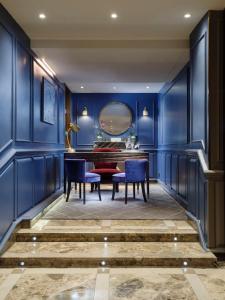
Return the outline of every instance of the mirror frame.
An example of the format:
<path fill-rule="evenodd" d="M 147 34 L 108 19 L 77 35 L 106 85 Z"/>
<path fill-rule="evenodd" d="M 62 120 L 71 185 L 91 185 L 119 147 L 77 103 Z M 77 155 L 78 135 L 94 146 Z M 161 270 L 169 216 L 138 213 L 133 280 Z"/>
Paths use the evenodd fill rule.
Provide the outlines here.
<path fill-rule="evenodd" d="M 120 101 L 112 101 L 110 102 L 109 102 L 102 107 L 99 114 L 98 119 L 99 129 L 103 131 L 105 133 L 111 136 L 118 136 L 123 134 L 128 131 L 131 126 L 132 126 L 133 120 L 133 114 L 131 108 L 126 104 Z M 106 131 L 101 127 L 100 121 L 100 117 L 103 110 L 104 109 L 109 105 L 113 105 L 111 104 L 121 104 L 127 108 L 130 113 L 131 120 L 130 121 L 130 126 L 125 130 L 118 134 L 113 134 Z"/>

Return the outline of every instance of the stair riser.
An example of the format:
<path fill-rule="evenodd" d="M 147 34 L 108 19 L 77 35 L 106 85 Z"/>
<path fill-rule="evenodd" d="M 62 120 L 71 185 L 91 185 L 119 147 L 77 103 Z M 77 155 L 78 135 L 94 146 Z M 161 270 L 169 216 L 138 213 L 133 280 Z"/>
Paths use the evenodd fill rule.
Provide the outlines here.
<path fill-rule="evenodd" d="M 132 258 L 111 258 L 105 260 L 107 264 L 103 267 L 168 267 L 179 267 L 183 268 L 183 262 L 186 261 L 188 262 L 188 267 L 209 268 L 215 267 L 216 260 L 209 258 L 146 258 L 142 258 L 138 259 Z M 71 258 L 52 258 L 41 257 L 37 258 L 0 258 L 0 267 L 5 268 L 9 267 L 12 268 L 19 267 L 22 260 L 25 263 L 23 267 L 50 268 L 56 268 L 89 267 L 102 267 L 101 262 L 105 258 L 81 258 L 77 259 Z"/>
<path fill-rule="evenodd" d="M 107 233 L 95 234 L 92 233 L 88 234 L 87 233 L 83 234 L 65 233 L 61 234 L 57 233 L 41 233 L 33 234 L 21 233 L 16 235 L 16 242 L 32 242 L 32 238 L 35 236 L 38 242 L 105 242 L 104 237 L 107 237 L 107 241 L 114 242 L 174 242 L 174 236 L 178 237 L 176 242 L 199 242 L 198 234 L 132 234 L 128 233 L 124 234 L 111 234 Z"/>

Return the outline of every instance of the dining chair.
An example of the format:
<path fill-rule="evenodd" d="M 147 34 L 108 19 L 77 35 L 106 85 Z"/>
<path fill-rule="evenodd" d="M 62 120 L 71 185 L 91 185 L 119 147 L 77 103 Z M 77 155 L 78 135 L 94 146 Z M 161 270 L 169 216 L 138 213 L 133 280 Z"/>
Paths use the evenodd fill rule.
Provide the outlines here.
<path fill-rule="evenodd" d="M 112 176 L 115 174 L 121 173 L 121 172 L 117 167 L 117 162 L 103 162 L 99 161 L 94 163 L 94 169 L 90 170 L 91 173 L 95 173 L 101 175 L 101 181 L 104 183 L 111 183 L 112 181 Z M 104 153 L 109 152 L 120 152 L 120 150 L 116 148 L 96 148 L 92 150 L 94 151 L 92 152 L 102 152 L 102 153 L 104 157 Z M 92 193 L 94 189 L 94 184 L 92 184 L 91 189 Z M 118 184 L 117 186 L 117 192 L 118 190 Z"/>
<path fill-rule="evenodd" d="M 87 203 L 86 202 L 86 183 L 93 183 L 97 184 L 99 199 L 101 202 L 101 193 L 100 188 L 101 176 L 97 174 L 88 172 L 86 172 L 86 163 L 85 159 L 66 159 L 65 162 L 65 167 L 68 184 L 67 194 L 66 201 L 67 202 L 69 198 L 71 189 L 71 184 L 72 182 L 77 183 L 79 183 L 79 198 L 81 198 L 81 184 L 83 184 L 83 204 Z"/>
<path fill-rule="evenodd" d="M 135 200 L 135 185 L 136 183 L 140 183 L 141 185 L 143 197 L 145 202 L 147 202 L 147 200 L 145 190 L 145 183 L 147 168 L 148 160 L 144 159 L 137 160 L 131 159 L 125 161 L 125 173 L 121 173 L 113 175 L 112 177 L 113 185 L 112 200 L 116 199 L 115 198 L 116 184 L 121 183 L 125 183 L 125 204 L 127 204 L 128 186 L 129 182 L 133 184 L 133 197 Z"/>

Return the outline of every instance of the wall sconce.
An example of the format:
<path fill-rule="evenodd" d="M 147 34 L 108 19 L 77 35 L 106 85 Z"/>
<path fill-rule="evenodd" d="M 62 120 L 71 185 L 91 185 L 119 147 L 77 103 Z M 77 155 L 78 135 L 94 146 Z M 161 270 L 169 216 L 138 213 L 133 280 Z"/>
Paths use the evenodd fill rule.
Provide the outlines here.
<path fill-rule="evenodd" d="M 88 116 L 88 111 L 86 106 L 85 106 L 82 112 L 82 116 Z"/>
<path fill-rule="evenodd" d="M 148 111 L 146 107 L 144 107 L 143 114 L 143 116 L 148 116 L 149 115 Z"/>

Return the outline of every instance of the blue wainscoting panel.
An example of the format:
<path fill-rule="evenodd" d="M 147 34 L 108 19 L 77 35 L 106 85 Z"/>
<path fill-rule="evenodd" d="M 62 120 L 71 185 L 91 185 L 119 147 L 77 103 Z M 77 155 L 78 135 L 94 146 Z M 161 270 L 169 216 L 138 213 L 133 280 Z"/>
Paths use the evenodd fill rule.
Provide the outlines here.
<path fill-rule="evenodd" d="M 55 189 L 59 189 L 60 187 L 60 180 L 61 174 L 60 170 L 61 166 L 60 159 L 60 155 L 56 155 L 54 156 L 55 168 Z"/>
<path fill-rule="evenodd" d="M 200 221 L 201 228 L 204 234 L 205 241 L 207 241 L 207 182 L 201 169 L 200 168 L 198 176 L 199 175 L 198 198 L 198 212 L 197 217 Z"/>
<path fill-rule="evenodd" d="M 171 186 L 171 154 L 169 153 L 168 152 L 165 156 L 165 181 L 166 185 Z"/>
<path fill-rule="evenodd" d="M 179 155 L 178 162 L 178 177 L 178 193 L 180 197 L 182 197 L 186 204 L 187 200 L 186 201 L 187 197 L 187 156 L 185 155 Z"/>
<path fill-rule="evenodd" d="M 195 216 L 197 216 L 198 208 L 198 159 L 196 158 L 190 158 L 188 162 L 188 210 Z"/>
<path fill-rule="evenodd" d="M 194 46 L 191 50 L 191 134 L 192 142 L 203 141 L 206 146 L 206 103 L 207 99 L 206 95 L 207 91 L 207 87 L 206 82 L 207 82 L 206 73 L 206 35 L 203 35 L 201 38 Z"/>
<path fill-rule="evenodd" d="M 64 183 L 64 154 L 61 154 L 60 157 L 60 187 L 62 187 Z"/>
<path fill-rule="evenodd" d="M 15 216 L 14 215 L 14 210 L 15 206 L 14 201 L 14 165 L 12 162 L 0 175 L 0 191 L 1 195 L 0 200 L 0 240 L 13 221 Z"/>
<path fill-rule="evenodd" d="M 39 157 L 35 157 L 33 158 L 34 172 L 34 204 L 36 204 L 43 200 L 45 197 L 45 184 L 46 180 L 45 175 L 45 160 L 43 156 Z"/>
<path fill-rule="evenodd" d="M 30 56 L 24 48 L 17 42 L 16 55 L 17 53 L 16 64 L 16 141 L 30 141 L 31 123 L 31 60 Z"/>
<path fill-rule="evenodd" d="M 50 155 L 46 156 L 46 196 L 48 196 L 54 192 L 55 190 L 55 167 L 55 160 L 54 156 Z"/>
<path fill-rule="evenodd" d="M 29 209 L 33 206 L 33 174 L 34 176 L 33 167 L 33 163 L 32 158 L 25 158 L 23 159 L 17 159 L 16 162 L 16 167 L 17 187 L 17 216 L 21 215 L 23 213 Z"/>
<path fill-rule="evenodd" d="M 171 169 L 171 186 L 174 191 L 177 192 L 178 175 L 178 156 L 176 154 L 172 154 Z"/>
<path fill-rule="evenodd" d="M 13 102 L 12 93 L 13 89 L 12 82 L 13 77 L 12 73 L 13 69 L 13 56 L 12 37 L 10 34 L 0 23 L 0 126 L 1 130 L 0 139 L 0 152 L 9 144 L 12 139 L 12 100 Z"/>

